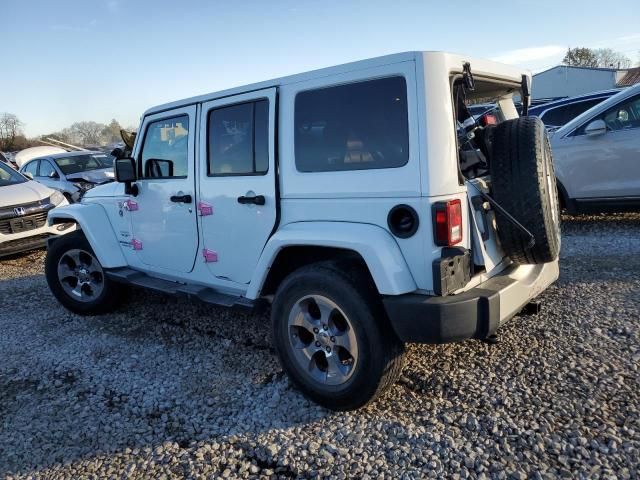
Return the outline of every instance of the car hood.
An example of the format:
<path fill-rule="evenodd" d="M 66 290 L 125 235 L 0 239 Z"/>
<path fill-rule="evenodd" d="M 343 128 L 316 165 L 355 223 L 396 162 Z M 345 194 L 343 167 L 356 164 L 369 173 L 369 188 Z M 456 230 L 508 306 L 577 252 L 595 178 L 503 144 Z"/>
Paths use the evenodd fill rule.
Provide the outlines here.
<path fill-rule="evenodd" d="M 52 195 L 53 191 L 47 187 L 39 183 L 32 181 L 0 187 L 0 206 L 4 206 L 17 205 L 34 202 L 45 199 Z"/>
<path fill-rule="evenodd" d="M 100 169 L 66 175 L 66 179 L 73 182 L 76 181 L 83 181 L 93 183 L 102 183 L 106 181 L 114 179 L 114 175 L 113 168 L 106 168 L 104 169 Z"/>

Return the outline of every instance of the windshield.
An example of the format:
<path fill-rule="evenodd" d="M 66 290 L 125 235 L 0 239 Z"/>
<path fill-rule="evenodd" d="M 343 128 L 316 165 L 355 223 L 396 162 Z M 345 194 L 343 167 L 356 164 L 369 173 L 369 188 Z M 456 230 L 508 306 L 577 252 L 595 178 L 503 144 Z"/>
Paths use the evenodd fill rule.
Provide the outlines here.
<path fill-rule="evenodd" d="M 27 181 L 27 179 L 19 173 L 8 166 L 0 162 L 0 186 L 5 186 L 9 185 L 22 183 Z"/>
<path fill-rule="evenodd" d="M 113 167 L 113 158 L 109 155 L 101 153 L 95 153 L 97 154 L 76 155 L 72 156 L 55 158 L 54 160 L 64 175 L 68 175 L 93 170 Z"/>

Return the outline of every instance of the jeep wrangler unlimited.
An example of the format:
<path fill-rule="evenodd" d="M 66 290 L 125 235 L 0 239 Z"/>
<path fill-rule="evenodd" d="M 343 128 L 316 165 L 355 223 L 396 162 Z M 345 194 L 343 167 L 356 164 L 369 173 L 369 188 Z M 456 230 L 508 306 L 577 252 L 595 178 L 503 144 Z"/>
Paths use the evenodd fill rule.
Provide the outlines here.
<path fill-rule="evenodd" d="M 56 209 L 49 216 L 50 224 L 76 222 L 80 229 L 50 243 L 45 268 L 50 289 L 63 306 L 78 314 L 96 314 L 116 307 L 123 283 L 227 306 L 250 306 L 270 302 L 273 338 L 283 368 L 304 394 L 331 409 L 353 409 L 365 405 L 389 387 L 401 373 L 405 342 L 439 343 L 492 337 L 500 326 L 557 279 L 560 242 L 558 199 L 549 143 L 542 122 L 526 115 L 531 75 L 511 66 L 439 52 L 408 52 L 347 64 L 218 92 L 154 107 L 144 113 L 131 157 L 116 159 L 116 182 L 90 189 L 80 203 Z M 494 102 L 492 113 L 474 119 L 469 104 Z M 514 94 L 523 101 L 524 116 L 520 118 L 514 106 Z"/>

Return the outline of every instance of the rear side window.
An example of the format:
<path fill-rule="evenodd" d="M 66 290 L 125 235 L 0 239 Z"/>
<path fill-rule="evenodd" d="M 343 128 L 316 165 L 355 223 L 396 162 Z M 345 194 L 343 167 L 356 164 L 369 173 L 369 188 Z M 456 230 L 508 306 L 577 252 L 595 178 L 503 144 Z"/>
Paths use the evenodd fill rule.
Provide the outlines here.
<path fill-rule="evenodd" d="M 220 108 L 210 111 L 208 122 L 208 176 L 237 175 L 262 175 L 266 173 L 269 165 L 268 146 L 269 107 L 268 100 L 260 100 Z"/>
<path fill-rule="evenodd" d="M 297 170 L 304 172 L 317 172 L 374 169 L 401 167 L 408 162 L 409 148 L 406 80 L 402 77 L 392 77 L 306 91 L 298 93 L 295 100 L 295 159 Z"/>
<path fill-rule="evenodd" d="M 141 153 L 142 169 L 142 178 L 163 178 L 188 177 L 188 152 L 189 118 L 187 114 L 179 116 L 151 122 L 147 128 Z"/>

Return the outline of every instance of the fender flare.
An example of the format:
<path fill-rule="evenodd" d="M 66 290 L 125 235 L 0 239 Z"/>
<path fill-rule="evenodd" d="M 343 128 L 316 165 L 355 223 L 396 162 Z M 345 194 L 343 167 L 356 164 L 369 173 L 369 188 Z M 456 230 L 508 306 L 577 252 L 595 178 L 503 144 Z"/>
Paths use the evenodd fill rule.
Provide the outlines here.
<path fill-rule="evenodd" d="M 81 204 L 78 203 L 52 209 L 48 216 L 48 225 L 73 221 L 78 225 L 87 239 L 101 265 L 106 268 L 126 267 L 127 263 L 123 253 L 105 209 L 100 204 Z"/>
<path fill-rule="evenodd" d="M 290 246 L 307 246 L 330 247 L 353 251 L 359 254 L 366 264 L 380 294 L 385 295 L 397 295 L 415 291 L 417 287 L 399 247 L 397 243 L 390 233 L 378 226 L 370 224 L 326 221 L 322 222 L 301 222 L 291 223 L 280 228 L 269 240 L 263 250 L 246 293 L 247 298 L 254 299 L 258 297 L 269 272 L 280 251 Z"/>

